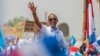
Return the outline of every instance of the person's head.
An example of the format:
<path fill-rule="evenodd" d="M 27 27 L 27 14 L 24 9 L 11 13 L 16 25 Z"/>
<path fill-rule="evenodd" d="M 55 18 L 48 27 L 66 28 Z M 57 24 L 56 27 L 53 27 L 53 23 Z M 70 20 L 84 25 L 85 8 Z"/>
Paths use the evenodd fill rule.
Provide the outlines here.
<path fill-rule="evenodd" d="M 58 19 L 56 15 L 54 14 L 50 14 L 48 17 L 48 22 L 51 27 L 55 27 L 58 21 Z"/>

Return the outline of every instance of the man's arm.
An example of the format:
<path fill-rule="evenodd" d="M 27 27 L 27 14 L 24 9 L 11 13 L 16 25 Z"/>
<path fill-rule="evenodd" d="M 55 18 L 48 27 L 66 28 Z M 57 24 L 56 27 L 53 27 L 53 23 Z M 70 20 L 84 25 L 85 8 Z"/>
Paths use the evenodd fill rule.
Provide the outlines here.
<path fill-rule="evenodd" d="M 41 22 L 40 22 L 36 12 L 36 7 L 35 7 L 33 2 L 29 2 L 28 7 L 29 7 L 31 11 L 35 22 L 40 29 L 42 26 Z"/>

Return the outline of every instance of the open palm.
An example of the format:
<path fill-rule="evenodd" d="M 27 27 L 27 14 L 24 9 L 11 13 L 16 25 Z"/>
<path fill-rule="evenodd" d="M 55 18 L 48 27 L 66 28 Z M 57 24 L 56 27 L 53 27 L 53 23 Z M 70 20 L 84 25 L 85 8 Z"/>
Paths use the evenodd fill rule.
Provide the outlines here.
<path fill-rule="evenodd" d="M 28 5 L 28 6 L 32 12 L 32 13 L 36 13 L 36 7 L 35 7 L 33 2 L 29 2 Z"/>

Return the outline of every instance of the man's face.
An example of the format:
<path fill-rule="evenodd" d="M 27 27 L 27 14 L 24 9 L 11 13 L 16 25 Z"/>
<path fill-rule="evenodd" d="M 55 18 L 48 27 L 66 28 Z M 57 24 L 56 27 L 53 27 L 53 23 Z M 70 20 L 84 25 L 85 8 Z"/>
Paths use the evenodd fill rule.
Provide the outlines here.
<path fill-rule="evenodd" d="M 53 14 L 50 14 L 48 17 L 48 21 L 51 27 L 52 26 L 56 26 L 56 25 L 58 21 L 57 16 Z"/>

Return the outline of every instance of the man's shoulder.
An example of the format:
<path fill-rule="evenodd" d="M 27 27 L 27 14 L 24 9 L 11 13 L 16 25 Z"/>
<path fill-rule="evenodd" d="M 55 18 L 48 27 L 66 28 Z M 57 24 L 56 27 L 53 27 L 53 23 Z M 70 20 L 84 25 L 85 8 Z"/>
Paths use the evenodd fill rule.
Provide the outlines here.
<path fill-rule="evenodd" d="M 57 30 L 58 31 L 62 34 L 63 33 L 58 27 Z"/>
<path fill-rule="evenodd" d="M 50 26 L 42 24 L 42 28 L 46 28 L 50 27 Z"/>
<path fill-rule="evenodd" d="M 60 33 L 58 34 L 63 35 L 63 32 L 59 29 L 57 29 L 57 33 Z"/>
<path fill-rule="evenodd" d="M 46 32 L 51 29 L 50 28 L 50 27 L 42 24 L 42 29 L 41 27 L 40 32 Z"/>

